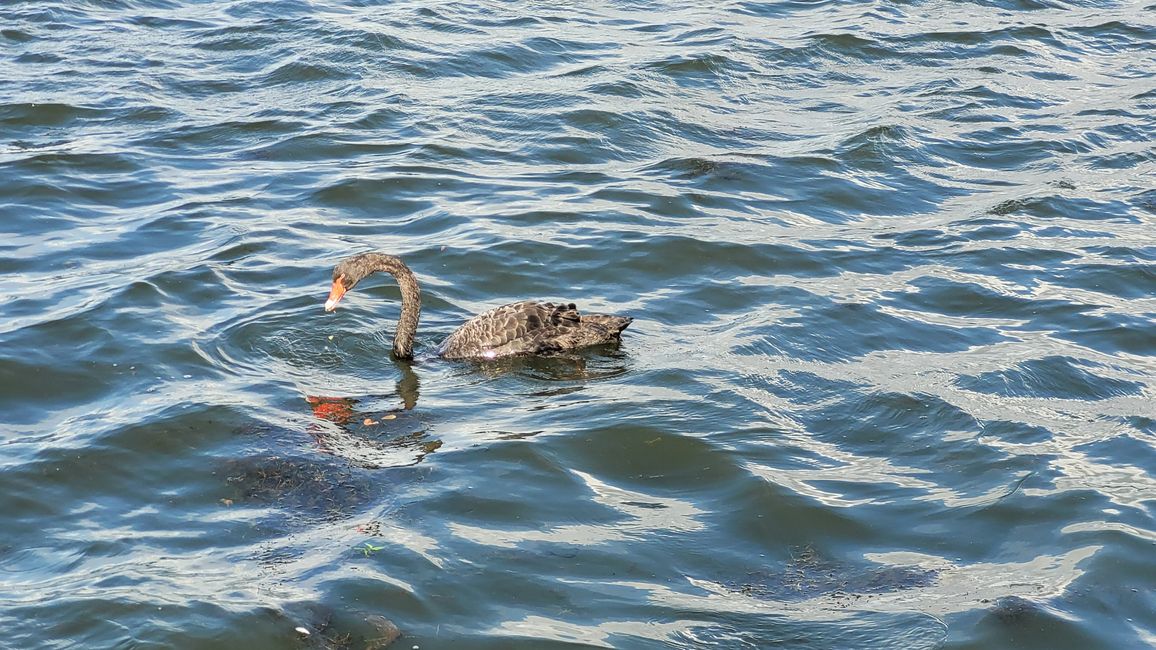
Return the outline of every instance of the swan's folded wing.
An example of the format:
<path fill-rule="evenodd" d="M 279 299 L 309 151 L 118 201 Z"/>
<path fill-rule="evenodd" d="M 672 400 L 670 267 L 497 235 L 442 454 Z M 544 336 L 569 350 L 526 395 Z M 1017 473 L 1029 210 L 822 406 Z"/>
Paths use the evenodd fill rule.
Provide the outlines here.
<path fill-rule="evenodd" d="M 447 358 L 494 358 L 513 355 L 540 354 L 616 342 L 621 332 L 633 320 L 627 317 L 598 314 L 580 315 L 574 303 L 561 304 L 526 301 L 501 306 L 484 313 L 468 321 L 446 339 L 438 353 Z"/>
<path fill-rule="evenodd" d="M 490 357 L 545 352 L 559 348 L 550 342 L 557 333 L 576 326 L 581 322 L 575 305 L 524 301 L 500 306 L 477 316 L 466 322 L 443 342 L 439 353 L 448 358 L 479 357 Z"/>

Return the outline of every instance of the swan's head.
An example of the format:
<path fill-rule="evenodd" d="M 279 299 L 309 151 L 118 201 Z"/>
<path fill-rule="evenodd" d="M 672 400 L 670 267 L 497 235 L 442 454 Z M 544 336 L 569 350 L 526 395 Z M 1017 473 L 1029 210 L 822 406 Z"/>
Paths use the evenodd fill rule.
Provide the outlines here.
<path fill-rule="evenodd" d="M 370 273 L 361 256 L 358 256 L 341 261 L 333 270 L 333 280 L 330 293 L 324 307 L 326 312 L 330 312 L 336 309 L 337 304 L 348 291 L 354 288 L 358 282 Z"/>

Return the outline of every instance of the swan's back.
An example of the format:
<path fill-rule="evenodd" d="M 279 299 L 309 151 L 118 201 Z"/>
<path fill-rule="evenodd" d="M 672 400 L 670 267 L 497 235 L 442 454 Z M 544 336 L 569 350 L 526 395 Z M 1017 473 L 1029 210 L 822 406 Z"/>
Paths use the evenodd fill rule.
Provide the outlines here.
<path fill-rule="evenodd" d="M 494 358 L 506 356 L 548 353 L 619 341 L 621 332 L 633 321 L 630 317 L 596 314 L 580 314 L 573 303 L 559 304 L 544 302 L 524 301 L 500 306 L 470 319 L 449 336 L 439 348 L 439 354 L 446 358 Z"/>

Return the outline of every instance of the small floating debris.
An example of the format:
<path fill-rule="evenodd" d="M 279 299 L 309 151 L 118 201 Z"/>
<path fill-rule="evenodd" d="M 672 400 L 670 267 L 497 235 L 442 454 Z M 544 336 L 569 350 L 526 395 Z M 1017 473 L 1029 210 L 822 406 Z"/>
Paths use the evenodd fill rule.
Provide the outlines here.
<path fill-rule="evenodd" d="M 384 545 L 380 546 L 373 546 L 370 542 L 366 541 L 363 546 L 355 547 L 355 549 L 362 552 L 365 557 L 369 557 L 373 554 L 384 549 L 385 547 Z"/>
<path fill-rule="evenodd" d="M 381 420 L 392 420 L 397 418 L 397 414 L 389 414 L 382 416 Z"/>
<path fill-rule="evenodd" d="M 379 422 L 368 417 L 363 420 L 363 424 L 366 426 L 370 426 L 374 425 L 379 424 Z"/>
<path fill-rule="evenodd" d="M 306 628 L 302 626 L 298 626 L 293 630 L 298 634 L 303 637 L 307 637 L 311 636 L 311 632 Z"/>

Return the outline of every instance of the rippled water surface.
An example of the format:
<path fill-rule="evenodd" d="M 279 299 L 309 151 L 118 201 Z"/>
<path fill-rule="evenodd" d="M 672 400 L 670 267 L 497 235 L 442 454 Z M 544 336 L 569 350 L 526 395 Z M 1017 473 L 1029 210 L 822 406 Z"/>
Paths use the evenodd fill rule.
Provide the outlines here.
<path fill-rule="evenodd" d="M 0 9 L 0 441 L 0 617 L 3 646 L 18 648 L 579 648 L 1142 648 L 1156 643 L 1156 5 L 1029 0 L 890 2 L 592 2 L 68 1 L 5 2 Z M 560 299 L 636 318 L 620 346 L 557 357 L 484 364 L 439 361 L 433 350 L 467 315 L 520 298 Z M 413 364 L 389 356 L 400 293 L 385 277 L 365 281 L 330 315 L 321 309 L 336 260 L 369 249 L 403 255 L 424 284 L 424 310 Z"/>

